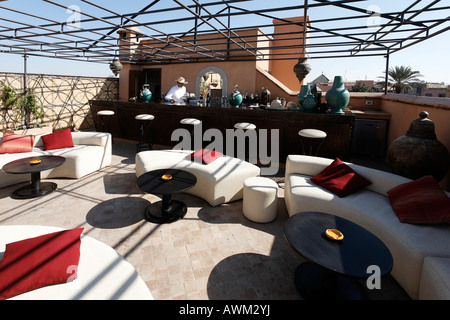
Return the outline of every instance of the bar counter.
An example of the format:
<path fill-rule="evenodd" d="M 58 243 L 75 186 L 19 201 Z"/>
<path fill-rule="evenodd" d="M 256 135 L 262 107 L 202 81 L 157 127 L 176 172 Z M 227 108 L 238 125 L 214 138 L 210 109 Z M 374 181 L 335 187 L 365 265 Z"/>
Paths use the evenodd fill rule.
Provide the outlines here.
<path fill-rule="evenodd" d="M 302 154 L 302 146 L 298 133 L 301 129 L 312 128 L 324 131 L 327 135 L 319 151 L 319 156 L 330 158 L 338 157 L 344 161 L 348 161 L 350 156 L 352 132 L 355 117 L 351 112 L 342 115 L 330 114 L 306 113 L 294 110 L 279 110 L 225 107 L 220 108 L 206 107 L 199 107 L 195 105 L 175 105 L 152 103 L 140 103 L 136 102 L 92 100 L 89 102 L 97 132 L 102 130 L 101 121 L 97 115 L 99 110 L 111 110 L 115 113 L 110 120 L 110 131 L 115 138 L 138 141 L 140 136 L 139 124 L 135 116 L 142 113 L 151 114 L 155 117 L 152 123 L 152 140 L 154 144 L 170 147 L 175 146 L 179 141 L 171 141 L 171 135 L 174 130 L 181 127 L 180 120 L 184 118 L 196 118 L 202 121 L 202 132 L 214 127 L 222 132 L 225 141 L 225 135 L 226 129 L 233 129 L 235 123 L 242 122 L 249 122 L 256 125 L 257 130 L 268 129 L 268 154 L 272 150 L 270 144 L 270 135 L 271 129 L 279 129 L 279 162 L 284 164 L 288 154 Z"/>

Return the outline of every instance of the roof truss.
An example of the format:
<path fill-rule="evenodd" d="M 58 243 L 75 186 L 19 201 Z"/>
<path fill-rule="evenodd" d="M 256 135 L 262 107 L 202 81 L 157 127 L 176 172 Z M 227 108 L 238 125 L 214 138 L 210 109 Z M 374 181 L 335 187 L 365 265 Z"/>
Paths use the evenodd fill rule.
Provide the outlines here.
<path fill-rule="evenodd" d="M 246 29 L 262 29 L 268 38 L 280 36 L 299 42 L 291 47 L 299 57 L 306 52 L 311 59 L 346 57 L 384 56 L 404 49 L 449 30 L 450 6 L 439 0 L 418 0 L 411 2 L 405 9 L 376 12 L 367 9 L 367 1 L 359 0 L 329 1 L 325 0 L 274 1 L 266 7 L 259 7 L 260 0 L 173 0 L 133 1 L 141 6 L 130 12 L 116 9 L 118 1 L 60 0 L 39 0 L 37 4 L 23 10 L 17 1 L 0 1 L 0 52 L 81 61 L 86 61 L 109 64 L 118 55 L 123 63 L 141 64 L 194 63 L 200 61 L 213 61 L 258 59 L 262 60 L 293 59 L 291 54 L 270 53 L 253 37 L 243 36 L 239 32 Z M 293 24 L 286 17 L 309 16 L 308 33 L 275 34 L 270 28 L 273 19 L 280 20 L 287 24 Z M 139 28 L 138 37 L 142 40 L 152 40 L 147 44 L 136 48 L 136 44 L 132 38 L 120 38 L 119 30 L 135 30 Z M 329 17 L 319 17 L 320 10 L 331 7 L 336 9 L 336 14 Z M 47 10 L 49 14 L 43 17 L 32 12 L 36 5 Z M 138 52 L 132 55 L 122 53 L 130 47 Z M 368 21 L 375 18 L 378 22 L 368 28 Z M 226 45 L 224 49 L 215 49 L 218 44 Z M 305 20 L 295 24 L 306 25 Z M 52 12 L 65 12 L 55 16 Z"/>

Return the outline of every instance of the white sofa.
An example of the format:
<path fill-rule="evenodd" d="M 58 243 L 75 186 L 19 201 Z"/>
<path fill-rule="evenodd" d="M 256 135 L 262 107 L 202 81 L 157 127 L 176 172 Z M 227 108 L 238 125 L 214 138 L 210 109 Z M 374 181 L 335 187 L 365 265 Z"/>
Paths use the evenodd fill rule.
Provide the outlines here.
<path fill-rule="evenodd" d="M 72 140 L 75 147 L 44 151 L 41 135 L 36 135 L 34 145 L 32 152 L 5 154 L 0 154 L 0 188 L 19 183 L 25 182 L 30 180 L 30 174 L 11 174 L 4 172 L 1 168 L 10 161 L 28 157 L 47 155 L 54 155 L 66 157 L 66 161 L 60 166 L 53 169 L 41 172 L 41 178 L 80 178 L 111 164 L 112 149 L 111 136 L 109 133 L 97 132 L 72 132 Z"/>
<path fill-rule="evenodd" d="M 387 193 L 391 188 L 412 180 L 397 175 L 349 163 L 346 163 L 357 172 L 372 182 L 368 187 L 348 196 L 341 198 L 310 181 L 310 177 L 315 176 L 328 166 L 334 160 L 316 157 L 296 155 L 287 156 L 285 175 L 285 199 L 288 212 L 290 216 L 302 212 L 313 211 L 329 213 L 345 218 L 362 226 L 377 236 L 387 245 L 393 257 L 394 265 L 391 274 L 412 299 L 450 299 L 450 225 L 415 225 L 400 222 L 392 208 Z M 436 262 L 433 258 L 442 258 Z"/>
<path fill-rule="evenodd" d="M 243 184 L 246 178 L 260 176 L 260 168 L 250 163 L 240 159 L 227 156 L 223 156 L 208 164 L 204 164 L 186 159 L 193 151 L 183 150 L 170 150 L 156 151 L 139 152 L 136 156 L 136 176 L 138 177 L 147 172 L 152 170 L 169 168 L 174 169 L 181 169 L 190 172 L 196 176 L 197 182 L 195 186 L 185 192 L 201 198 L 208 202 L 212 206 L 217 206 L 224 203 L 242 199 L 243 195 Z"/>
<path fill-rule="evenodd" d="M 81 234 L 80 258 L 78 268 L 78 277 L 71 282 L 46 286 L 13 297 L 8 300 L 153 300 L 153 296 L 145 283 L 131 264 L 126 261 L 123 257 L 112 248 L 105 244 L 93 238 Z M 0 262 L 4 253 L 6 244 L 17 241 L 64 230 L 56 227 L 20 225 L 22 226 L 0 226 Z"/>

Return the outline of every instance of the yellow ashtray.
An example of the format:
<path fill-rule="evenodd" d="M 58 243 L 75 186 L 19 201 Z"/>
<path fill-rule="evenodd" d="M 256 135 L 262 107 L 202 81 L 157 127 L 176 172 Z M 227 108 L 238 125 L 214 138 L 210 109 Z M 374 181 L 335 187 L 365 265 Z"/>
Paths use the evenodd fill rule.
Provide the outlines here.
<path fill-rule="evenodd" d="M 31 160 L 30 163 L 32 165 L 36 165 L 41 163 L 41 160 L 39 159 L 34 159 L 36 160 Z"/>
<path fill-rule="evenodd" d="M 172 175 L 168 174 L 166 174 L 162 176 L 161 177 L 162 180 L 167 180 L 165 181 L 170 180 L 172 179 Z"/>
<path fill-rule="evenodd" d="M 329 238 L 333 240 L 341 240 L 345 237 L 344 236 L 339 230 L 335 229 L 328 229 L 325 231 L 325 235 Z"/>

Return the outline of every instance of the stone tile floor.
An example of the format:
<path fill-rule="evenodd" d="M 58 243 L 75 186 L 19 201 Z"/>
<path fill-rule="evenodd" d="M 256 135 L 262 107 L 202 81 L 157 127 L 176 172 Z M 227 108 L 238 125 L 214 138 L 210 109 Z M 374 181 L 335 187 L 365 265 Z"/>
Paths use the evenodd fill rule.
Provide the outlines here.
<path fill-rule="evenodd" d="M 200 198 L 184 194 L 174 195 L 188 205 L 188 211 L 184 219 L 171 224 L 159 225 L 147 222 L 143 216 L 147 203 L 161 200 L 157 196 L 143 193 L 136 185 L 134 158 L 136 144 L 119 140 L 114 141 L 112 166 L 77 180 L 67 179 L 51 179 L 59 185 L 55 192 L 42 198 L 27 200 L 14 200 L 9 196 L 19 185 L 0 188 L 0 225 L 41 225 L 68 228 L 84 227 L 84 233 L 111 246 L 133 265 L 148 286 L 155 299 L 183 299 L 187 300 L 208 299 L 251 299 L 296 300 L 301 298 L 293 282 L 295 269 L 303 260 L 289 245 L 284 237 L 283 226 L 288 217 L 284 202 L 283 177 L 273 177 L 280 184 L 277 219 L 271 223 L 260 224 L 249 221 L 242 214 L 242 200 L 213 208 Z M 382 281 L 382 289 L 369 294 L 376 299 L 408 299 L 391 276 Z"/>

